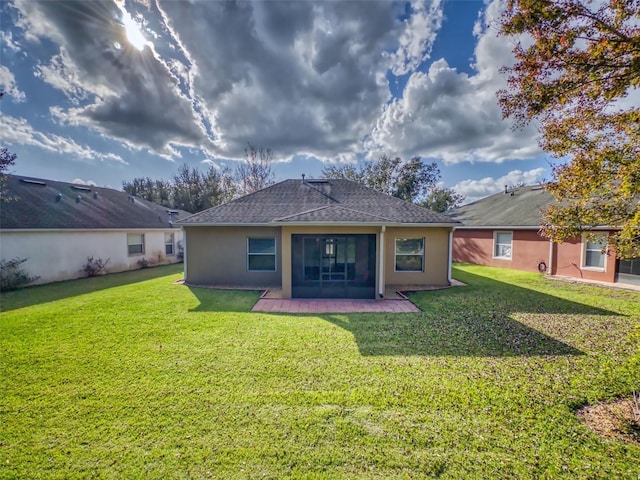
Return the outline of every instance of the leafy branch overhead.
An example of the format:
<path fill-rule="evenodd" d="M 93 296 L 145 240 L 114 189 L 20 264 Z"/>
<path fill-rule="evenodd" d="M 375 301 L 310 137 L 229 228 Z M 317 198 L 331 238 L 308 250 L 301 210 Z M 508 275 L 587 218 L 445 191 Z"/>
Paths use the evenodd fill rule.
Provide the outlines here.
<path fill-rule="evenodd" d="M 509 74 L 508 88 L 497 93 L 504 116 L 515 118 L 517 127 L 537 119 L 540 123 L 542 148 L 560 160 L 553 168 L 553 180 L 546 187 L 558 201 L 558 205 L 550 207 L 545 216 L 543 230 L 553 241 L 564 241 L 596 225 L 620 227 L 611 240 L 620 258 L 640 256 L 640 103 L 638 99 L 640 83 L 640 3 L 636 0 L 611 0 L 595 3 L 578 0 L 510 0 L 501 21 L 502 35 L 520 38 L 514 50 L 516 65 L 503 69 Z"/>

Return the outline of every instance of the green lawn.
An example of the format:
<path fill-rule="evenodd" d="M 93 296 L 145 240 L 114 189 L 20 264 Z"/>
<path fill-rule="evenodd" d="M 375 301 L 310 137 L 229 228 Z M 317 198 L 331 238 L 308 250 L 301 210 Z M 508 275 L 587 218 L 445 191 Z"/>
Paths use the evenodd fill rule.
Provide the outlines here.
<path fill-rule="evenodd" d="M 170 266 L 27 289 L 3 294 L 0 336 L 0 478 L 223 478 L 346 478 L 595 478 L 637 479 L 640 475 L 640 446 L 600 438 L 580 423 L 573 412 L 581 405 L 626 395 L 640 387 L 639 343 L 630 334 L 640 322 L 640 293 L 546 281 L 539 275 L 460 264 L 453 275 L 470 286 L 411 295 L 423 311 L 419 314 L 369 314 L 277 315 L 248 312 L 259 292 L 234 292 L 192 288 L 172 283 L 181 276 L 178 266 Z"/>

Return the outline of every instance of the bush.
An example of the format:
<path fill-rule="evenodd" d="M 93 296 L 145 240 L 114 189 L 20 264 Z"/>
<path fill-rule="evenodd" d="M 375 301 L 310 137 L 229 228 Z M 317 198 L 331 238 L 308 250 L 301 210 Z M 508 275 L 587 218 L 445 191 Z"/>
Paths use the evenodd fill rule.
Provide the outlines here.
<path fill-rule="evenodd" d="M 106 261 L 99 257 L 95 258 L 92 256 L 87 257 L 87 263 L 83 267 L 82 271 L 86 273 L 88 277 L 96 276 L 104 272 L 106 265 L 110 262 L 110 258 L 107 258 Z"/>
<path fill-rule="evenodd" d="M 33 282 L 39 278 L 39 276 L 31 276 L 20 266 L 28 260 L 27 258 L 19 258 L 17 257 L 7 261 L 3 259 L 0 262 L 0 291 L 14 290 Z"/>
<path fill-rule="evenodd" d="M 143 257 L 139 260 L 137 262 L 141 269 L 147 268 L 153 265 L 153 262 Z"/>

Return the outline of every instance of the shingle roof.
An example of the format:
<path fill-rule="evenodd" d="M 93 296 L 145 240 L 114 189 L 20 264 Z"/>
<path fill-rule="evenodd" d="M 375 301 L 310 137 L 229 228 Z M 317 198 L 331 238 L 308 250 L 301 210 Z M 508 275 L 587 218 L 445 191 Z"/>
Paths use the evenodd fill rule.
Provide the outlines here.
<path fill-rule="evenodd" d="M 76 185 L 70 183 L 26 177 L 8 175 L 4 194 L 16 199 L 0 205 L 0 229 L 110 229 L 159 228 L 166 229 L 170 227 L 169 210 L 178 213 L 170 215 L 173 222 L 190 215 L 188 212 L 170 209 L 148 201 L 131 197 L 127 193 L 108 188 Z"/>
<path fill-rule="evenodd" d="M 339 179 L 302 181 L 289 179 L 251 194 L 193 215 L 180 221 L 181 225 L 269 224 L 319 223 L 324 224 L 338 223 L 359 224 L 448 224 L 454 226 L 457 222 L 451 218 L 397 198 L 386 195 L 348 180 Z"/>
<path fill-rule="evenodd" d="M 533 227 L 537 228 L 541 225 L 542 213 L 547 207 L 554 202 L 553 197 L 546 191 L 540 187 L 521 187 L 505 193 L 501 193 L 490 196 L 467 205 L 462 206 L 447 212 L 448 216 L 463 223 L 465 227 L 489 227 L 496 226 Z"/>

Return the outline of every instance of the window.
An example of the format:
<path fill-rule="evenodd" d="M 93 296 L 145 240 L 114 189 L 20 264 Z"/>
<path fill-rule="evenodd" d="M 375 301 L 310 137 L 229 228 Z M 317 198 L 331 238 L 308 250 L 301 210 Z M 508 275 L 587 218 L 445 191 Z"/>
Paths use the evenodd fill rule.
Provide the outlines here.
<path fill-rule="evenodd" d="M 174 233 L 165 233 L 165 254 L 168 255 L 174 255 Z"/>
<path fill-rule="evenodd" d="M 247 249 L 247 267 L 249 271 L 276 271 L 276 253 L 275 238 L 248 238 Z"/>
<path fill-rule="evenodd" d="M 424 238 L 397 238 L 395 241 L 395 271 L 400 272 L 422 272 L 424 269 Z"/>
<path fill-rule="evenodd" d="M 508 259 L 512 259 L 512 248 L 513 232 L 506 232 L 494 231 L 494 258 Z"/>
<path fill-rule="evenodd" d="M 137 255 L 144 254 L 144 234 L 127 234 L 128 252 L 129 255 Z"/>
<path fill-rule="evenodd" d="M 602 251 L 607 243 L 607 233 L 602 233 L 594 235 L 590 240 L 587 236 L 583 237 L 584 254 L 583 259 L 583 267 L 601 269 L 605 269 L 605 258 L 606 254 Z"/>

